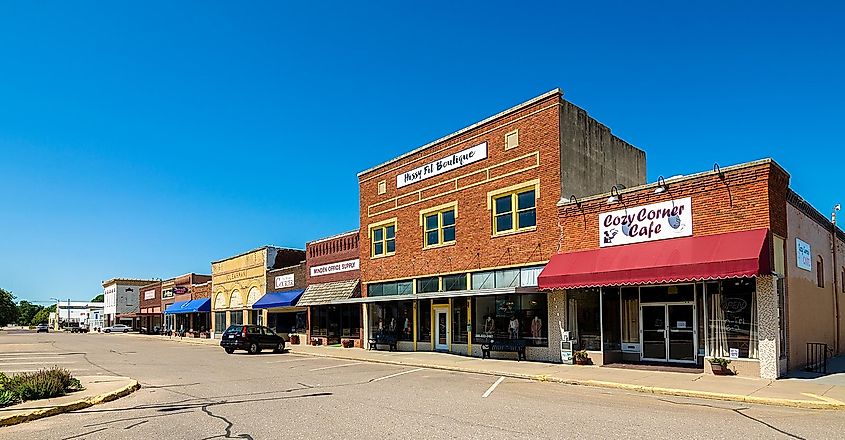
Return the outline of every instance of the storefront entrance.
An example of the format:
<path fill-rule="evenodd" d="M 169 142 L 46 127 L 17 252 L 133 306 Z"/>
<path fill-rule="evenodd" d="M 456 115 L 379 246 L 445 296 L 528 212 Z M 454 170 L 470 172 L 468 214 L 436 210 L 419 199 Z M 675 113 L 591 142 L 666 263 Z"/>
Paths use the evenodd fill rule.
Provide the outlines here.
<path fill-rule="evenodd" d="M 449 341 L 450 337 L 449 332 L 450 327 L 449 322 L 449 306 L 443 307 L 434 306 L 435 332 L 435 350 L 449 351 Z"/>
<path fill-rule="evenodd" d="M 641 360 L 648 361 L 682 363 L 695 363 L 697 359 L 697 326 L 694 302 L 683 302 L 681 303 L 643 303 L 640 308 L 641 333 L 642 337 Z"/>

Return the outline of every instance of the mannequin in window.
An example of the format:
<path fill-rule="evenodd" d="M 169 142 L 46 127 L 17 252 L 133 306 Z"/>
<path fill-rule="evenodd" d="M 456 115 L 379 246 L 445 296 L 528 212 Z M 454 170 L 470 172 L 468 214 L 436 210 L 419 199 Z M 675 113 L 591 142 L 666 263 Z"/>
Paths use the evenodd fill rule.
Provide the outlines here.
<path fill-rule="evenodd" d="M 395 335 L 397 326 L 397 323 L 395 317 L 392 317 L 389 325 L 389 329 L 388 329 L 390 334 Z"/>
<path fill-rule="evenodd" d="M 412 332 L 411 326 L 411 322 L 408 316 L 407 311 L 405 314 L 403 329 L 403 332 L 406 337 L 410 336 Z"/>
<path fill-rule="evenodd" d="M 487 315 L 484 325 L 484 334 L 491 337 L 494 335 L 495 329 L 495 322 L 492 316 L 491 315 Z"/>
<path fill-rule="evenodd" d="M 538 339 L 541 337 L 542 327 L 542 320 L 536 315 L 531 322 L 531 334 L 533 338 Z"/>
<path fill-rule="evenodd" d="M 520 325 L 517 318 L 514 314 L 510 320 L 508 328 L 509 334 L 510 339 L 517 339 L 519 336 L 519 329 Z"/>

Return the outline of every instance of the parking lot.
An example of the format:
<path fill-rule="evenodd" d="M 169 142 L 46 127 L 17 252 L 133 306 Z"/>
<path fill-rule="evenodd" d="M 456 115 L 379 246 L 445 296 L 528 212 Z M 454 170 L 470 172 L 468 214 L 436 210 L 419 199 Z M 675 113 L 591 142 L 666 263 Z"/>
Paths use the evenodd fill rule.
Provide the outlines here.
<path fill-rule="evenodd" d="M 126 398 L 72 413 L 0 429 L 0 437 L 17 439 L 132 438 L 202 439 L 221 438 L 493 438 L 627 438 L 635 433 L 650 438 L 734 438 L 741 431 L 744 438 L 839 438 L 845 427 L 843 412 L 801 410 L 640 394 L 462 373 L 271 352 L 251 356 L 241 351 L 229 356 L 218 347 L 179 343 L 133 334 L 1 333 L 0 372 L 27 371 L 56 364 L 80 375 L 125 375 L 139 380 L 143 388 Z"/>

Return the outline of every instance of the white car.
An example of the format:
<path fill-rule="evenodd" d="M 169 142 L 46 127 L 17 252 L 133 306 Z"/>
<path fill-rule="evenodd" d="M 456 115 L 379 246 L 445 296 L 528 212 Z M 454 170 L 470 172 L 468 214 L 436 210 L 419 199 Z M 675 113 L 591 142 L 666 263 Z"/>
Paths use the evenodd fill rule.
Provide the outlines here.
<path fill-rule="evenodd" d="M 127 326 L 123 324 L 116 324 L 109 327 L 105 327 L 101 330 L 105 333 L 115 332 L 117 333 L 121 332 L 123 333 L 127 333 L 132 330 L 131 327 Z"/>

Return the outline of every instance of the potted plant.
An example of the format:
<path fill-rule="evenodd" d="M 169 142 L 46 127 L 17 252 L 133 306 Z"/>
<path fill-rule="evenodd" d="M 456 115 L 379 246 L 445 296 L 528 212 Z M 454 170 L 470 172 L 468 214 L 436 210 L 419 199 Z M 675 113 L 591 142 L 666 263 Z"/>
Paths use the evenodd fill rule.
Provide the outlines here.
<path fill-rule="evenodd" d="M 346 339 L 342 340 L 342 346 L 345 348 L 353 348 L 354 346 L 354 340 L 350 339 Z"/>
<path fill-rule="evenodd" d="M 291 334 L 290 337 L 290 343 L 293 344 L 299 344 L 299 335 L 295 334 Z"/>
<path fill-rule="evenodd" d="M 709 359 L 712 371 L 716 375 L 730 375 L 734 373 L 727 367 L 731 362 L 730 360 L 722 358 L 715 357 Z"/>
<path fill-rule="evenodd" d="M 586 350 L 574 351 L 573 355 L 576 365 L 590 365 L 591 361 L 588 354 Z"/>

